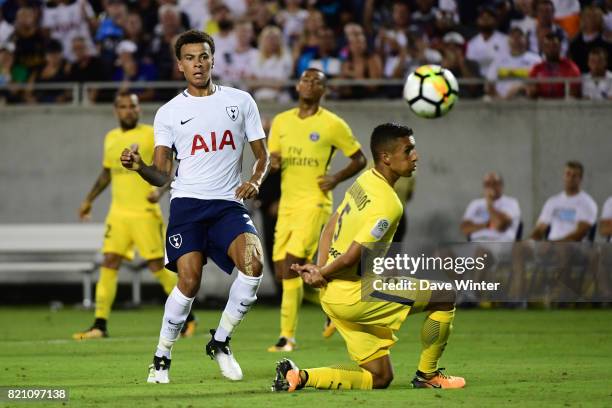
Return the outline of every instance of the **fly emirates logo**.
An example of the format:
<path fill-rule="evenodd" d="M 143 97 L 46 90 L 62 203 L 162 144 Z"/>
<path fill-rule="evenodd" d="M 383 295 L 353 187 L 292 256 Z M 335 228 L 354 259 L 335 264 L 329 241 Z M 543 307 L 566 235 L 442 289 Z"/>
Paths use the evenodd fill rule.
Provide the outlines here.
<path fill-rule="evenodd" d="M 225 130 L 222 135 L 214 131 L 205 134 L 204 136 L 199 134 L 194 135 L 192 143 L 191 154 L 193 157 L 198 151 L 211 152 L 220 151 L 226 148 L 231 148 L 232 150 L 236 150 L 236 148 L 232 132 L 229 130 Z"/>

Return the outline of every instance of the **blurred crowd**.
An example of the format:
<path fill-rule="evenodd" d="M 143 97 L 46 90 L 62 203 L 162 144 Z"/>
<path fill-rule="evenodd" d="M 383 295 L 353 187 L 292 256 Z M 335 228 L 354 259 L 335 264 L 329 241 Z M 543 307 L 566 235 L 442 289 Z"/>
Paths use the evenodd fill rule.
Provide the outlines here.
<path fill-rule="evenodd" d="M 173 44 L 179 34 L 190 28 L 206 31 L 213 36 L 216 46 L 214 75 L 220 82 L 249 90 L 259 100 L 290 101 L 294 96 L 286 81 L 296 78 L 308 67 L 318 67 L 331 78 L 352 79 L 402 79 L 417 66 L 428 63 L 442 64 L 460 78 L 481 79 L 461 87 L 461 97 L 510 99 L 519 97 L 612 99 L 612 0 L 587 1 L 581 0 L 197 0 L 0 0 L 0 98 L 9 103 L 53 103 L 69 101 L 72 93 L 62 90 L 16 89 L 9 84 L 44 84 L 64 82 L 120 81 L 126 89 L 135 81 L 171 81 L 184 79 L 176 67 Z M 401 86 L 368 85 L 332 87 L 330 98 L 400 97 Z M 136 90 L 143 101 L 162 100 L 172 96 L 158 90 L 143 87 Z M 570 87 L 563 83 L 546 82 L 535 85 L 516 79 L 566 77 L 575 79 Z M 87 96 L 93 101 L 102 101 L 111 96 L 90 89 Z M 256 86 L 244 81 L 259 80 Z"/>

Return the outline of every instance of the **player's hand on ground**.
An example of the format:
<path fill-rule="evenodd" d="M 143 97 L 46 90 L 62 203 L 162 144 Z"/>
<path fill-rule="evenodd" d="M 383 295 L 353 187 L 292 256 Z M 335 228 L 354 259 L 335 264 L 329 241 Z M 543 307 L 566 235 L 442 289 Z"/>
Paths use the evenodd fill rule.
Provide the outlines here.
<path fill-rule="evenodd" d="M 325 175 L 323 176 L 319 176 L 318 179 L 318 184 L 320 189 L 325 193 L 329 191 L 333 190 L 338 183 L 335 177 L 331 175 Z"/>
<path fill-rule="evenodd" d="M 138 151 L 138 144 L 134 144 L 130 146 L 130 149 L 124 149 L 122 153 L 120 158 L 122 165 L 126 168 L 130 170 L 136 171 L 140 169 L 142 165 L 142 159 Z"/>
<path fill-rule="evenodd" d="M 160 191 L 157 189 L 156 189 L 152 191 L 147 195 L 147 201 L 154 204 L 159 202 L 161 195 Z"/>
<path fill-rule="evenodd" d="M 311 264 L 300 265 L 298 264 L 291 264 L 291 270 L 298 273 L 307 284 L 315 288 L 321 288 L 327 286 L 327 281 L 322 275 L 318 266 Z"/>
<path fill-rule="evenodd" d="M 89 221 L 91 218 L 91 212 L 92 206 L 91 202 L 90 202 L 86 200 L 81 203 L 81 204 L 79 208 L 79 219 L 82 221 Z"/>
<path fill-rule="evenodd" d="M 258 195 L 259 191 L 259 186 L 251 181 L 246 181 L 242 185 L 238 187 L 235 194 L 237 199 L 247 199 L 254 198 Z"/>

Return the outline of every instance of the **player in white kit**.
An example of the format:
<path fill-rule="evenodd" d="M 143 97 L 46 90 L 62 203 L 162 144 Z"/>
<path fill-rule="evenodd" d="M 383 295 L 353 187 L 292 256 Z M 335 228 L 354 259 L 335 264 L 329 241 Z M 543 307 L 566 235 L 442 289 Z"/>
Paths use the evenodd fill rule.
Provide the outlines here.
<path fill-rule="evenodd" d="M 172 185 L 170 215 L 166 239 L 166 268 L 178 272 L 178 283 L 166 302 L 158 346 L 149 370 L 148 383 L 168 383 L 172 348 L 179 335 L 201 282 L 202 269 L 208 256 L 228 274 L 237 269 L 237 275 L 231 287 L 228 300 L 216 330 L 211 330 L 212 338 L 206 347 L 206 353 L 218 363 L 223 375 L 232 380 L 242 380 L 242 372 L 229 347 L 230 335 L 246 314 L 256 299 L 256 293 L 262 279 L 263 253 L 259 238 L 242 200 L 255 197 L 269 168 L 269 156 L 257 106 L 249 94 L 236 89 L 212 84 L 211 71 L 214 65 L 214 41 L 208 34 L 193 30 L 181 34 L 177 40 L 175 49 L 179 70 L 183 72 L 188 84 L 186 89 L 159 109 L 154 120 L 155 144 L 154 162 L 150 165 L 145 164 L 138 153 L 137 146 L 124 150 L 121 157 L 122 164 L 128 169 L 136 171 L 151 184 L 159 186 L 172 179 L 173 151 L 179 164 Z M 242 151 L 248 141 L 256 160 L 251 178 L 247 182 L 241 183 Z"/>

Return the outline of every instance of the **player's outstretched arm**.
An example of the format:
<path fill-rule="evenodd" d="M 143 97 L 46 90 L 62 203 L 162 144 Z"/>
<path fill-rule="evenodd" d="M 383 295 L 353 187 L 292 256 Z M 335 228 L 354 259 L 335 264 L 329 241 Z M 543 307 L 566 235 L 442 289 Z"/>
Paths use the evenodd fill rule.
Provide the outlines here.
<path fill-rule="evenodd" d="M 93 187 L 87 195 L 85 199 L 81 204 L 79 210 L 79 217 L 82 221 L 89 220 L 92 207 L 92 204 L 96 197 L 102 192 L 103 192 L 110 183 L 111 179 L 111 174 L 109 168 L 103 168 L 102 171 L 96 180 Z"/>
<path fill-rule="evenodd" d="M 351 154 L 349 164 L 334 175 L 326 175 L 318 177 L 318 182 L 319 186 L 323 192 L 327 192 L 333 190 L 337 184 L 355 175 L 365 167 L 367 163 L 366 157 L 361 150 L 359 150 L 352 155 Z"/>
<path fill-rule="evenodd" d="M 149 166 L 144 163 L 138 151 L 138 145 L 133 145 L 128 149 L 124 149 L 121 155 L 121 162 L 124 167 L 130 170 L 135 171 L 145 180 L 154 186 L 161 187 L 170 182 L 173 161 L 172 150 L 166 146 L 156 146 L 154 153 L 154 162 Z"/>
<path fill-rule="evenodd" d="M 270 164 L 270 157 L 265 140 L 266 139 L 258 139 L 249 143 L 256 160 L 253 169 L 253 173 L 250 179 L 242 184 L 236 191 L 236 198 L 241 199 L 247 199 L 256 197 L 259 192 L 259 189 L 263 181 L 269 170 Z"/>

